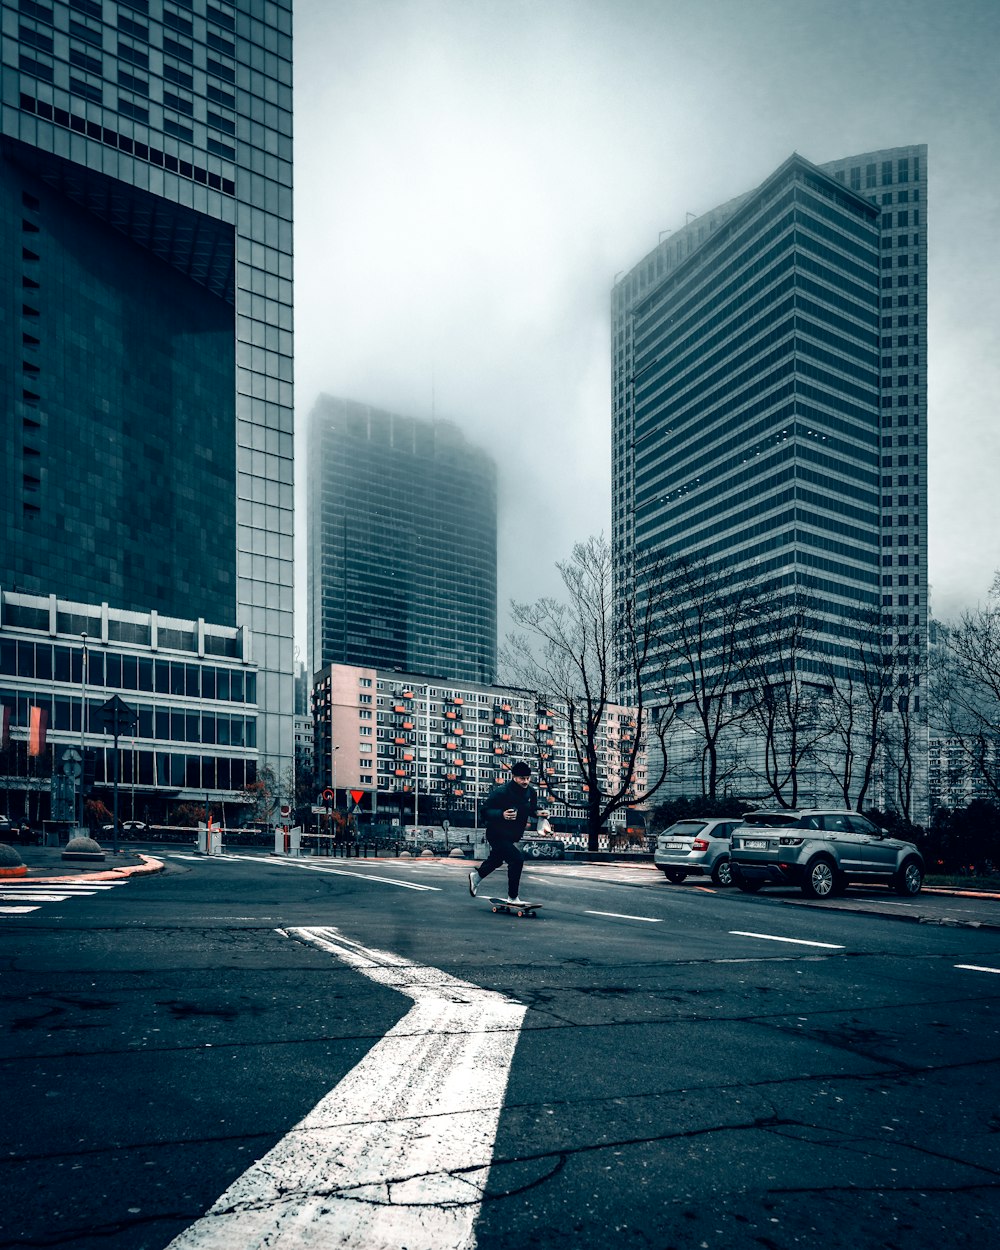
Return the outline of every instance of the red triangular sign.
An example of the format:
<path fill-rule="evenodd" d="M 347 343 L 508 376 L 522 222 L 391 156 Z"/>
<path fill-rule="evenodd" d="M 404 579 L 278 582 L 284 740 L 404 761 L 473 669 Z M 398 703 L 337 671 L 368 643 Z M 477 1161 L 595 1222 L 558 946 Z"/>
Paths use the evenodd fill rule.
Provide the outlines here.
<path fill-rule="evenodd" d="M 350 793 L 355 804 L 360 804 L 366 791 L 358 790 L 351 790 Z"/>

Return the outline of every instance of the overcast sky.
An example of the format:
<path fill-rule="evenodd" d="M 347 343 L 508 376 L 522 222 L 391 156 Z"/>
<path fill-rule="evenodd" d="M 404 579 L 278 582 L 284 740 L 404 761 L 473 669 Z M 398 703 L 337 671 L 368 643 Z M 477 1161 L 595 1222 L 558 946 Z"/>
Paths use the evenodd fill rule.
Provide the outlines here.
<path fill-rule="evenodd" d="M 818 163 L 882 147 L 928 143 L 928 481 L 931 611 L 945 619 L 985 596 L 1000 561 L 1000 8 L 996 0 L 466 0 L 296 0 L 295 93 L 296 339 L 299 535 L 304 536 L 305 429 L 310 409 L 323 391 L 410 415 L 450 419 L 497 457 L 501 483 L 499 597 L 503 632 L 507 603 L 559 590 L 555 562 L 568 557 L 574 542 L 610 529 L 609 293 L 614 279 L 656 245 L 660 233 L 760 184 L 793 150 Z M 299 542 L 296 635 L 305 658 L 305 543 Z"/>

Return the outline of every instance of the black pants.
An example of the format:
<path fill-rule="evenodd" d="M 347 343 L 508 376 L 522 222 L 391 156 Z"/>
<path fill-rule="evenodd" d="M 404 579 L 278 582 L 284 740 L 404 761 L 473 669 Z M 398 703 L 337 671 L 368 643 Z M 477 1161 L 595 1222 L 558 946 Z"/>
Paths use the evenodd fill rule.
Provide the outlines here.
<path fill-rule="evenodd" d="M 478 868 L 479 877 L 483 879 L 506 862 L 508 866 L 508 897 L 512 899 L 517 898 L 524 858 L 515 840 L 505 836 L 487 833 L 486 839 L 491 849 L 488 857 Z"/>

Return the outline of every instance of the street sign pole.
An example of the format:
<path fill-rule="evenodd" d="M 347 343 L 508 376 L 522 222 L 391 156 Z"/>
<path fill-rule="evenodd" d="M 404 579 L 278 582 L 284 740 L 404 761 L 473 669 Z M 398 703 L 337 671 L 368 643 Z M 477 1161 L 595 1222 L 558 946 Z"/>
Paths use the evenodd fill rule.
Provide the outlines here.
<path fill-rule="evenodd" d="M 113 854 L 119 855 L 118 840 L 119 789 L 119 736 L 133 726 L 137 720 L 137 712 L 116 695 L 101 707 L 106 732 L 110 728 L 114 738 L 113 778 Z"/>

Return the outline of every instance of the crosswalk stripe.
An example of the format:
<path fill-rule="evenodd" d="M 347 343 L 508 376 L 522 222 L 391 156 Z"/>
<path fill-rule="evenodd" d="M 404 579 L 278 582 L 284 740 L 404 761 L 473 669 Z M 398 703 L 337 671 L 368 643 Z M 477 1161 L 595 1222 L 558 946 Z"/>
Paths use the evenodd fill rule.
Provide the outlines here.
<path fill-rule="evenodd" d="M 26 914 L 40 909 L 36 906 L 0 906 L 0 914 L 9 915 Z"/>
<path fill-rule="evenodd" d="M 16 894 L 5 892 L 0 892 L 0 900 L 7 902 L 19 901 L 50 902 L 61 902 L 73 896 L 69 894 L 59 893 L 43 893 L 35 891 L 27 891 Z"/>

